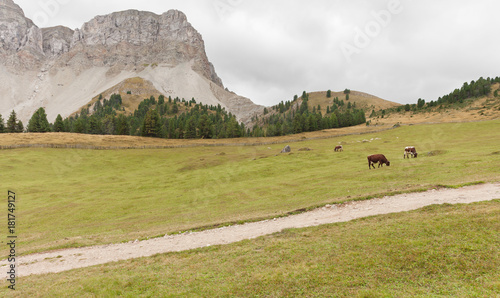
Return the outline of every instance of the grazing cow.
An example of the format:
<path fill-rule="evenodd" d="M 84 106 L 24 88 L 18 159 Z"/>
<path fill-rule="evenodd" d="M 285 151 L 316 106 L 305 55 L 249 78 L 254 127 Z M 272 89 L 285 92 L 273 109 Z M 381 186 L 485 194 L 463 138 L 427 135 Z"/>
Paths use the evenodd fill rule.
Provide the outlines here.
<path fill-rule="evenodd" d="M 343 146 L 341 145 L 335 147 L 335 152 L 343 151 Z"/>
<path fill-rule="evenodd" d="M 372 165 L 375 170 L 375 168 L 374 164 L 379 163 L 379 167 L 383 166 L 383 164 L 385 164 L 390 167 L 390 163 L 384 155 L 380 154 L 374 154 L 376 155 L 372 155 L 368 156 L 368 160 L 369 168 L 370 170 Z"/>
<path fill-rule="evenodd" d="M 404 158 L 408 157 L 409 159 L 410 157 L 410 155 L 415 158 L 417 158 L 418 154 L 416 151 L 415 147 L 411 146 L 409 146 L 405 148 L 404 154 Z"/>

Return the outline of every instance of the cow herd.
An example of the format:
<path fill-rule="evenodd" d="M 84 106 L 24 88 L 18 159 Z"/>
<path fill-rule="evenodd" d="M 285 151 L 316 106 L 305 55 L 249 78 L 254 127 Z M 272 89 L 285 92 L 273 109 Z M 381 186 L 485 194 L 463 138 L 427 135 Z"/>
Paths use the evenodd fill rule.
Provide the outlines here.
<path fill-rule="evenodd" d="M 378 164 L 378 168 L 384 165 L 390 166 L 390 161 L 382 154 L 377 154 L 373 155 L 367 156 L 369 168 L 370 170 L 372 166 L 375 170 L 375 164 L 379 163 Z M 403 155 L 404 159 L 409 158 L 410 158 L 411 155 L 413 158 L 417 158 L 418 154 L 414 146 L 409 146 L 404 149 L 404 153 Z M 335 152 L 338 152 L 343 151 L 343 146 L 340 145 L 335 147 Z"/>

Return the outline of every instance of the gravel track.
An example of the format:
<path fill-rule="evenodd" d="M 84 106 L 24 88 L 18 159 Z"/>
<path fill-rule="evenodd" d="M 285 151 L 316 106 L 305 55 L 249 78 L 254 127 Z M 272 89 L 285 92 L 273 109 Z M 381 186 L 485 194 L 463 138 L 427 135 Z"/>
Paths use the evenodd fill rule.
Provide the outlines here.
<path fill-rule="evenodd" d="M 182 234 L 147 240 L 116 244 L 61 250 L 18 257 L 17 261 L 19 266 L 18 277 L 40 274 L 55 273 L 117 261 L 150 256 L 161 253 L 184 251 L 209 246 L 227 244 L 271 234 L 290 228 L 301 228 L 339 222 L 346 222 L 351 220 L 370 216 L 414 210 L 430 205 L 447 203 L 452 204 L 463 204 L 500 199 L 500 183 L 469 186 L 457 189 L 440 189 L 417 193 L 404 194 L 338 205 L 328 205 L 322 208 L 296 215 L 286 217 L 198 232 Z M 8 261 L 3 259 L 0 263 L 0 271 L 6 276 Z"/>

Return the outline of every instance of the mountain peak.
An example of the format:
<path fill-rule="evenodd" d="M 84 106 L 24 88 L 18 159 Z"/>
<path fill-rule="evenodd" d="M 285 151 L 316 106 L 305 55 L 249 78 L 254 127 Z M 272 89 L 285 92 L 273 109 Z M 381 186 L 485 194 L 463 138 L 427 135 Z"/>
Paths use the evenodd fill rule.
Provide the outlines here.
<path fill-rule="evenodd" d="M 97 16 L 87 22 L 79 29 L 75 30 L 71 44 L 71 48 L 79 48 L 91 54 L 93 66 L 134 66 L 139 68 L 143 65 L 165 63 L 173 67 L 185 63 L 193 61 L 193 69 L 200 73 L 214 83 L 223 88 L 222 82 L 215 72 L 214 68 L 209 61 L 206 55 L 204 42 L 200 33 L 189 23 L 185 14 L 177 10 L 170 10 L 160 15 L 151 12 L 134 10 L 127 10 L 106 15 Z"/>
<path fill-rule="evenodd" d="M 74 30 L 61 26 L 40 29 L 24 16 L 22 9 L 11 0 L 0 0 L 0 82 L 0 93 L 1 99 L 0 114 L 8 114 L 13 108 L 24 122 L 40 107 L 45 107 L 48 116 L 54 118 L 58 114 L 67 116 L 88 103 L 95 96 L 129 78 L 138 77 L 151 81 L 157 90 L 166 96 L 197 100 L 215 106 L 220 104 L 243 121 L 252 112 L 262 108 L 248 100 L 226 91 L 212 64 L 206 55 L 204 42 L 200 33 L 189 23 L 185 14 L 177 10 L 170 10 L 160 15 L 148 11 L 128 10 L 94 17 L 79 28 Z"/>
<path fill-rule="evenodd" d="M 9 8 L 18 12 L 21 12 L 23 15 L 24 17 L 24 13 L 23 11 L 20 7 L 20 6 L 15 3 L 14 1 L 10 0 L 0 0 L 0 7 Z"/>
<path fill-rule="evenodd" d="M 150 45 L 160 41 L 171 40 L 195 42 L 200 41 L 201 37 L 195 29 L 187 22 L 187 18 L 184 13 L 176 10 L 171 10 L 161 15 L 150 12 L 134 10 L 125 10 L 127 11 L 116 12 L 106 15 L 97 16 L 84 24 L 80 30 L 78 30 L 79 34 L 76 38 L 75 42 L 80 41 L 87 45 L 99 45 L 112 46 L 125 41 L 133 45 Z"/>
<path fill-rule="evenodd" d="M 42 50 L 42 41 L 41 32 L 39 28 L 35 26 L 31 20 L 25 17 L 23 10 L 11 0 L 0 0 L 0 48 L 6 51 L 15 52 L 21 50 L 26 50 L 37 56 Z"/>

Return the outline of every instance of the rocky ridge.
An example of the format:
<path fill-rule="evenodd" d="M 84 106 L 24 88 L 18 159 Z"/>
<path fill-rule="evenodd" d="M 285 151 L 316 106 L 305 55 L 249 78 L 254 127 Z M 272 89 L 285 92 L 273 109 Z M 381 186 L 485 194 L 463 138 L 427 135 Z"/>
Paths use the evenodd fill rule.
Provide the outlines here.
<path fill-rule="evenodd" d="M 22 9 L 11 0 L 0 0 L 0 73 L 2 102 L 0 112 L 5 118 L 13 108 L 23 121 L 27 120 L 35 110 L 42 106 L 46 108 L 50 122 L 59 114 L 67 116 L 86 104 L 95 96 L 129 78 L 141 77 L 152 82 L 158 91 L 165 95 L 189 99 L 193 97 L 205 104 L 220 104 L 238 117 L 240 121 L 248 123 L 253 115 L 262 111 L 263 107 L 256 105 L 247 99 L 227 91 L 206 54 L 203 38 L 189 23 L 184 13 L 176 10 L 170 10 L 160 15 L 154 13 L 134 10 L 129 10 L 96 17 L 75 30 L 62 26 L 40 29 L 30 19 L 26 18 Z"/>

